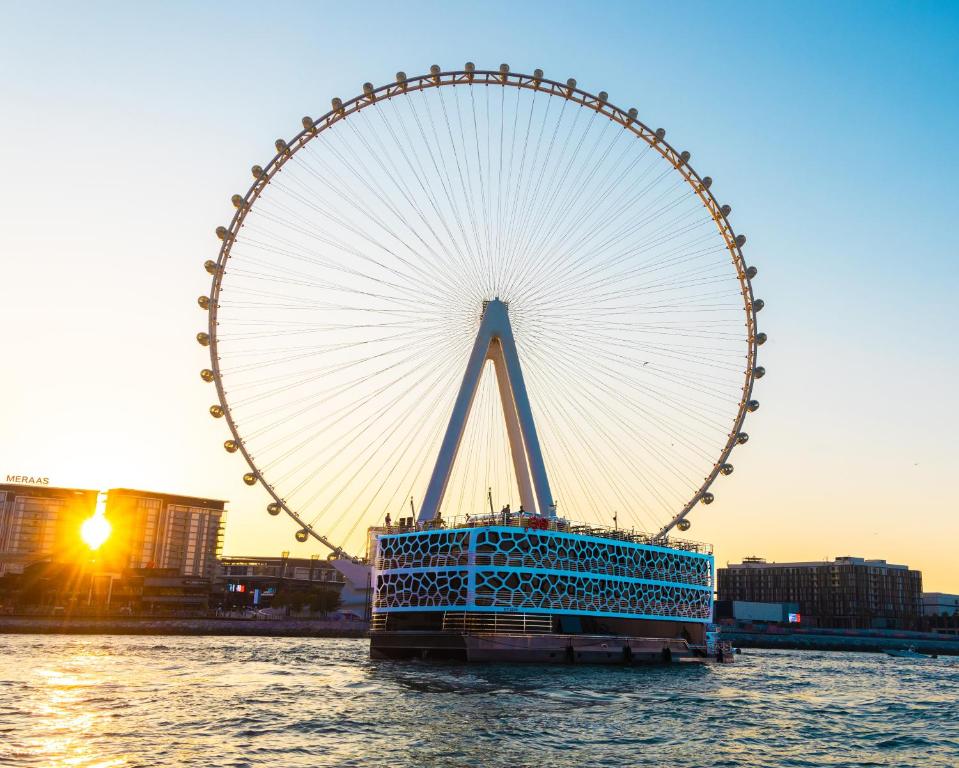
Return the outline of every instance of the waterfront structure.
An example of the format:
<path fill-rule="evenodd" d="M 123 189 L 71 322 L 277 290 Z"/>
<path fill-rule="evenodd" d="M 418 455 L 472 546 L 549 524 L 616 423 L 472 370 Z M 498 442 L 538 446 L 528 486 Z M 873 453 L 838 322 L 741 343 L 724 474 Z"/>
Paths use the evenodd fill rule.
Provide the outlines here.
<path fill-rule="evenodd" d="M 798 603 L 764 602 L 754 602 L 735 600 L 720 600 L 715 600 L 714 611 L 714 617 L 717 622 L 726 622 L 730 621 L 754 623 L 786 623 L 801 624 L 802 617 Z"/>
<path fill-rule="evenodd" d="M 921 597 L 922 603 L 922 613 L 924 617 L 959 616 L 959 594 L 953 594 L 938 592 L 924 592 Z"/>
<path fill-rule="evenodd" d="M 164 615 L 207 614 L 211 595 L 211 579 L 186 575 L 176 568 L 130 568 L 124 570 L 112 587 L 104 602 L 105 607 L 122 610 L 129 609 L 131 615 Z"/>
<path fill-rule="evenodd" d="M 83 521 L 92 515 L 96 507 L 98 492 L 94 490 L 15 484 L 0 484 L 0 576 L 10 573 L 21 573 L 26 566 L 39 560 L 74 554 L 80 549 L 77 533 Z"/>
<path fill-rule="evenodd" d="M 210 579 L 215 575 L 216 558 L 221 548 L 225 501 L 187 496 L 125 489 L 111 489 L 106 495 L 102 511 L 113 529 L 110 537 L 95 555 L 101 569 L 119 572 L 127 568 L 153 568 L 174 569 L 179 575 Z M 90 553 L 79 539 L 80 525 L 97 510 L 99 492 L 94 490 L 3 483 L 0 487 L 0 573 L 20 572 L 29 564 L 43 560 L 68 561 L 90 558 Z"/>
<path fill-rule="evenodd" d="M 717 570 L 718 600 L 797 603 L 802 625 L 841 628 L 916 628 L 921 612 L 922 572 L 888 562 L 848 556 L 825 561 L 774 563 L 755 556 Z"/>
<path fill-rule="evenodd" d="M 232 556 L 219 558 L 216 587 L 221 604 L 226 608 L 247 607 L 270 607 L 279 593 L 307 595 L 317 590 L 327 590 L 341 596 L 346 580 L 330 561 L 314 556 L 310 558 L 290 558 L 286 551 L 279 557 Z"/>

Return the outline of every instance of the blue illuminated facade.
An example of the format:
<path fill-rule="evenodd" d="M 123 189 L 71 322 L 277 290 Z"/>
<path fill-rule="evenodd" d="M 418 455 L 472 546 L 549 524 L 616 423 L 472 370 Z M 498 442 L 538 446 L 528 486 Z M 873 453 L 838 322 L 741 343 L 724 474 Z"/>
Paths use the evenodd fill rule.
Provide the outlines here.
<path fill-rule="evenodd" d="M 377 534 L 372 576 L 373 590 L 372 609 L 374 615 L 437 611 L 571 615 L 704 623 L 711 621 L 714 578 L 713 554 L 596 535 L 504 525 Z"/>

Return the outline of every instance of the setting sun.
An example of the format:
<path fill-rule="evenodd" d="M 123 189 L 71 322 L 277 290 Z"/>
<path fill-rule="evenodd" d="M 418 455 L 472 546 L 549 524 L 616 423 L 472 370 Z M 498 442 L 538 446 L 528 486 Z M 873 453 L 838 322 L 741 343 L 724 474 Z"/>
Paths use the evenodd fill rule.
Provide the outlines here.
<path fill-rule="evenodd" d="M 84 521 L 80 529 L 80 535 L 86 545 L 92 550 L 98 550 L 110 535 L 112 528 L 111 524 L 105 518 L 102 513 L 96 513 L 91 517 Z"/>

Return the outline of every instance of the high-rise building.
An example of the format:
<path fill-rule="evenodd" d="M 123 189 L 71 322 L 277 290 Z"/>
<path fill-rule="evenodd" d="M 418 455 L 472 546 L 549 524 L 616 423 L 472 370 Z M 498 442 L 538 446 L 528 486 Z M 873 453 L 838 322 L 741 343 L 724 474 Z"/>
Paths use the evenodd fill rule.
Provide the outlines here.
<path fill-rule="evenodd" d="M 222 546 L 225 501 L 126 489 L 111 489 L 107 495 L 106 516 L 114 527 L 115 546 L 125 555 L 125 567 L 174 569 L 182 575 L 213 578 L 216 572 L 217 556 Z"/>
<path fill-rule="evenodd" d="M 35 561 L 61 556 L 66 557 L 75 555 L 82 547 L 78 532 L 83 521 L 92 515 L 96 507 L 98 492 L 93 490 L 73 489 L 14 484 L 0 484 L 0 576 L 10 572 L 21 572 L 24 567 Z"/>
<path fill-rule="evenodd" d="M 217 555 L 221 549 L 225 501 L 125 489 L 111 489 L 107 494 L 104 514 L 112 529 L 111 534 L 96 555 L 101 567 L 118 571 L 127 568 L 152 568 L 173 569 L 181 575 L 211 579 L 215 576 Z M 91 557 L 80 537 L 80 526 L 97 508 L 98 491 L 3 483 L 0 487 L 0 574 L 22 571 L 25 566 L 42 560 L 71 561 Z"/>
<path fill-rule="evenodd" d="M 745 601 L 768 603 L 798 603 L 802 623 L 823 627 L 854 628 L 897 628 L 910 629 L 917 626 L 922 612 L 922 574 L 903 565 L 888 564 L 885 560 L 868 560 L 856 557 L 838 557 L 833 562 L 825 561 L 781 563 L 767 563 L 763 558 L 747 558 L 741 563 L 717 569 L 718 600 Z"/>

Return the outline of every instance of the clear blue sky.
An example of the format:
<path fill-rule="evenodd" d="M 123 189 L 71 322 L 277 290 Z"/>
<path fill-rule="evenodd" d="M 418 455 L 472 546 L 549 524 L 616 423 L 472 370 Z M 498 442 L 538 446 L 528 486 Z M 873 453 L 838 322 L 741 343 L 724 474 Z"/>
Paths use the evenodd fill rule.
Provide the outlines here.
<path fill-rule="evenodd" d="M 715 541 L 720 562 L 758 553 L 781 560 L 853 554 L 904 561 L 925 570 L 927 588 L 958 591 L 959 496 L 955 489 L 959 312 L 956 180 L 959 176 L 959 3 L 578 3 L 146 4 L 28 4 L 0 2 L 0 154 L 6 182 L 0 190 L 0 312 L 4 362 L 0 386 L 0 473 L 46 474 L 57 484 L 141 486 L 230 498 L 229 552 L 293 547 L 290 525 L 263 515 L 263 496 L 239 483 L 240 464 L 219 449 L 223 427 L 204 415 L 211 394 L 196 378 L 204 353 L 191 339 L 204 322 L 194 298 L 209 287 L 201 263 L 217 251 L 213 229 L 230 215 L 229 196 L 249 185 L 249 166 L 270 158 L 274 139 L 297 133 L 301 115 L 325 112 L 331 96 L 351 97 L 364 81 L 385 82 L 399 69 L 416 74 L 435 62 L 451 69 L 469 61 L 576 80 L 667 132 L 673 145 L 691 151 L 696 169 L 713 177 L 718 197 L 733 206 L 733 224 L 748 235 L 747 257 L 761 269 L 756 291 L 768 304 L 760 319 L 771 339 L 762 352 L 768 374 L 756 391 L 764 406 L 750 425 L 751 441 L 721 499 L 696 521 L 696 537 Z"/>

